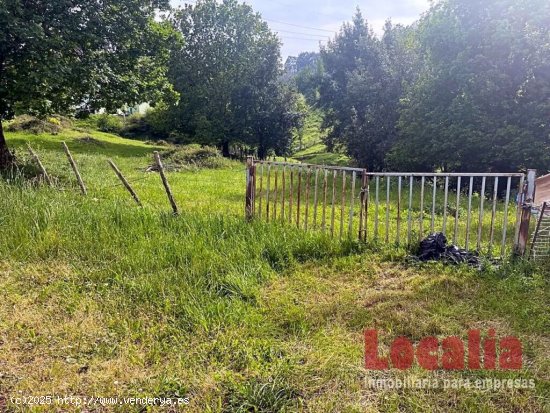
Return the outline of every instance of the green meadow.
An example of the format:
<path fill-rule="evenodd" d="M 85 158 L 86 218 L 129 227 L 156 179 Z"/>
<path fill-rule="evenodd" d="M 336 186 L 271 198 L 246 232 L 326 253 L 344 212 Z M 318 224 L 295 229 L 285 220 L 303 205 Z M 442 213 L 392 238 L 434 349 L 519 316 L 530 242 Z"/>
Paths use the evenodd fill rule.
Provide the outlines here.
<path fill-rule="evenodd" d="M 153 152 L 169 149 L 90 130 L 65 129 L 57 135 L 8 132 L 7 138 L 25 169 L 0 181 L 0 394 L 7 411 L 55 411 L 49 406 L 19 406 L 9 402 L 11 396 L 80 395 L 111 397 L 189 397 L 189 404 L 176 412 L 541 412 L 548 408 L 550 389 L 550 313 L 550 291 L 547 270 L 529 262 L 507 259 L 483 270 L 407 260 L 408 250 L 383 242 L 363 244 L 354 237 L 330 237 L 327 231 L 305 231 L 280 220 L 244 220 L 245 164 L 221 159 L 210 168 L 193 165 L 166 172 L 181 214 L 173 216 L 158 173 L 145 171 L 153 164 Z M 403 335 L 416 342 L 427 336 L 466 338 L 469 329 L 495 329 L 498 337 L 513 335 L 523 342 L 523 368 L 518 371 L 426 371 L 415 365 L 411 370 L 368 371 L 364 367 L 364 329 L 380 330 L 380 351 L 387 355 L 393 338 Z M 534 380 L 534 388 L 487 390 L 455 388 L 389 390 L 369 387 L 370 378 L 507 379 Z M 53 188 L 40 181 L 25 149 L 29 142 L 54 180 Z M 64 140 L 69 146 L 89 191 L 82 197 L 61 145 Z M 106 163 L 111 158 L 131 183 L 144 204 L 138 207 Z M 89 411 L 168 411 L 159 407 L 149 408 L 110 405 Z M 64 406 L 56 411 L 81 411 L 81 407 Z M 437 210 L 437 224 L 442 220 L 442 210 Z M 389 219 L 396 225 L 394 209 Z M 401 229 L 407 228 L 406 212 Z"/>

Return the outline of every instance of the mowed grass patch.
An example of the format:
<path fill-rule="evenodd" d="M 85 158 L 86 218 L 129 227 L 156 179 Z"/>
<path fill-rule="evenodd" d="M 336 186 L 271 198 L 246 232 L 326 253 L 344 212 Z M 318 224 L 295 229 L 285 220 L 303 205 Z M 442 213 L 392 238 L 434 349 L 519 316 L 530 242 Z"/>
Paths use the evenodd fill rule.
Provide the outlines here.
<path fill-rule="evenodd" d="M 300 386 L 306 411 L 385 412 L 429 412 L 498 411 L 538 412 L 546 409 L 550 387 L 550 364 L 547 357 L 550 347 L 548 334 L 550 319 L 547 310 L 550 300 L 547 277 L 517 264 L 482 272 L 464 267 L 446 267 L 438 264 L 406 265 L 382 260 L 379 254 L 367 254 L 327 260 L 325 264 L 307 264 L 292 272 L 292 276 L 276 279 L 264 292 L 264 301 L 269 317 L 274 320 L 280 333 L 285 339 L 285 349 L 299 359 L 293 378 Z M 495 328 L 498 337 L 514 335 L 523 342 L 524 366 L 521 371 L 490 371 L 428 372 L 416 366 L 410 370 L 368 371 L 364 369 L 364 344 L 363 333 L 366 328 L 379 330 L 380 353 L 387 355 L 392 340 L 402 335 L 416 343 L 422 338 L 435 335 L 440 339 L 454 334 L 467 342 L 467 331 L 478 327 L 485 336 L 489 328 Z M 373 389 L 368 383 L 368 379 L 439 379 L 442 384 L 444 380 L 477 379 L 534 379 L 537 387 L 531 390 L 399 389 Z M 526 278 L 524 270 L 532 275 Z"/>

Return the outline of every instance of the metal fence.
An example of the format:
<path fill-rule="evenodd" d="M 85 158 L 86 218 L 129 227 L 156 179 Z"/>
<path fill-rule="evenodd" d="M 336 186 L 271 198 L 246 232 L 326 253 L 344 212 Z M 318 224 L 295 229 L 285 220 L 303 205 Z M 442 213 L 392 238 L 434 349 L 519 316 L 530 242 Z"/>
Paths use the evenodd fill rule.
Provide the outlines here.
<path fill-rule="evenodd" d="M 529 180 L 524 173 L 421 173 L 369 172 L 365 169 L 253 160 L 249 158 L 247 171 L 246 217 L 289 223 L 305 230 L 318 230 L 339 238 L 357 238 L 366 242 L 373 241 L 403 245 L 410 245 L 432 232 L 442 231 L 453 244 L 490 255 L 502 255 L 513 249 L 523 254 L 525 249 L 529 227 L 530 208 L 525 207 L 533 200 L 534 188 L 526 183 L 534 180 L 534 171 L 529 171 Z"/>

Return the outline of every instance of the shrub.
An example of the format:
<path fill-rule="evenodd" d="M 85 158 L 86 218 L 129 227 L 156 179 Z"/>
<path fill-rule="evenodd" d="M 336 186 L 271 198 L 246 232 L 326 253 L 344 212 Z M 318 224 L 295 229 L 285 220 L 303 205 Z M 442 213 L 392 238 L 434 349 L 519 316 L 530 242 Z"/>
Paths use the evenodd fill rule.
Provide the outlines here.
<path fill-rule="evenodd" d="M 216 169 L 228 166 L 230 161 L 222 157 L 217 148 L 209 146 L 201 146 L 197 144 L 191 144 L 173 148 L 162 153 L 161 156 L 165 165 L 166 169 L 172 170 L 193 169 L 199 169 L 203 168 Z"/>
<path fill-rule="evenodd" d="M 124 126 L 120 132 L 121 135 L 128 138 L 143 138 L 155 140 L 163 140 L 170 139 L 173 121 L 169 114 L 168 109 L 165 105 L 158 105 L 157 107 L 151 108 L 144 114 L 134 114 L 126 118 Z"/>
<path fill-rule="evenodd" d="M 56 115 L 57 116 L 52 116 L 46 119 L 40 119 L 30 115 L 20 115 L 8 124 L 6 130 L 12 132 L 19 132 L 24 131 L 36 134 L 45 133 L 49 133 L 56 134 L 65 128 L 68 128 L 72 126 L 70 119 Z"/>
<path fill-rule="evenodd" d="M 100 131 L 110 133 L 120 133 L 124 126 L 123 120 L 117 115 L 102 114 L 100 115 L 96 115 L 90 118 L 95 118 L 97 127 Z"/>

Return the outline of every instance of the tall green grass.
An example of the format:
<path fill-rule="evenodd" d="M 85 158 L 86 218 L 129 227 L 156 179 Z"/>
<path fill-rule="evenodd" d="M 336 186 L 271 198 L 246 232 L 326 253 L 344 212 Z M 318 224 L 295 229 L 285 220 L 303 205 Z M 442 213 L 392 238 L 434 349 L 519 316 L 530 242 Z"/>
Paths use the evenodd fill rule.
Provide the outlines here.
<path fill-rule="evenodd" d="M 152 163 L 152 151 L 165 149 L 101 133 L 67 130 L 57 135 L 8 133 L 9 144 L 17 149 L 20 162 L 29 162 L 23 146 L 29 141 L 56 182 L 52 189 L 29 177 L 36 172 L 33 168 L 0 184 L 0 390 L 7 395 L 77 394 L 107 396 L 189 397 L 191 404 L 184 409 L 194 412 L 471 411 L 506 406 L 515 411 L 542 411 L 548 387 L 547 338 L 548 285 L 542 273 L 535 266 L 511 264 L 487 271 L 431 265 L 402 265 L 403 251 L 358 243 L 355 239 L 340 240 L 320 231 L 304 231 L 292 222 L 244 221 L 245 165 L 234 162 L 221 169 L 194 169 L 166 173 L 182 215 L 173 216 L 157 172 L 144 172 Z M 526 377 L 538 379 L 536 390 L 501 394 L 421 391 L 405 393 L 373 392 L 363 387 L 364 379 L 373 375 L 363 369 L 362 329 L 370 326 L 416 338 L 431 334 L 461 334 L 471 326 L 495 326 L 504 334 L 520 334 L 526 345 Z M 138 208 L 106 163 L 111 157 L 132 183 L 145 206 Z M 60 146 L 66 140 L 82 173 L 89 195 L 82 196 Z M 141 411 L 139 407 L 114 406 L 101 411 Z M 25 407 L 9 406 L 12 411 L 26 411 Z M 449 379 L 462 373 L 440 373 Z M 63 411 L 82 411 L 64 406 Z M 52 411 L 37 406 L 34 411 Z"/>

